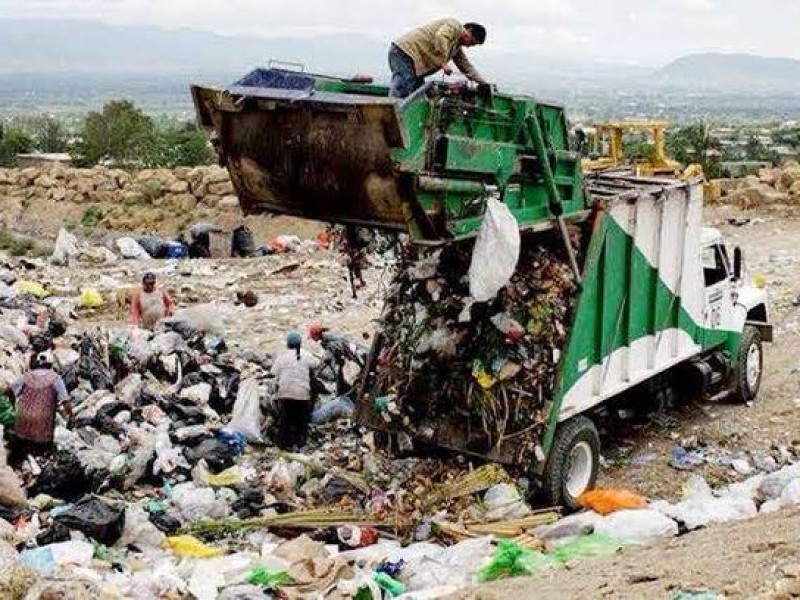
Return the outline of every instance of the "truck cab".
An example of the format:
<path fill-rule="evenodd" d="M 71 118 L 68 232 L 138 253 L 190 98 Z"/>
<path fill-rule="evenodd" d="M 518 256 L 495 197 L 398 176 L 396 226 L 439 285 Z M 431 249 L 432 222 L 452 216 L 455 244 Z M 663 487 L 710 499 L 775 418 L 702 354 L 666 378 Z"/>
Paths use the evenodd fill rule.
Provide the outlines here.
<path fill-rule="evenodd" d="M 744 403 L 754 401 L 761 383 L 763 362 L 762 342 L 771 342 L 773 338 L 767 291 L 755 285 L 747 276 L 741 249 L 737 248 L 730 252 L 720 231 L 713 228 L 703 228 L 701 238 L 701 259 L 705 284 L 704 347 L 709 348 L 719 345 L 720 335 L 729 335 L 728 349 L 732 380 L 728 391 Z"/>

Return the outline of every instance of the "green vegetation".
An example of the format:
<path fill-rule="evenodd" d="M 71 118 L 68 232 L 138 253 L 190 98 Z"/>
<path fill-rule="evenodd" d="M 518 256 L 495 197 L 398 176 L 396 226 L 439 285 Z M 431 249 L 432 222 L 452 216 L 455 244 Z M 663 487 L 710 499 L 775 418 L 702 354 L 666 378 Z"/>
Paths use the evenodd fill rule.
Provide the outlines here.
<path fill-rule="evenodd" d="M 12 256 L 26 256 L 34 253 L 35 245 L 31 239 L 17 236 L 10 230 L 4 228 L 0 230 L 0 250 L 5 250 Z"/>
<path fill-rule="evenodd" d="M 103 162 L 110 162 L 120 166 L 133 166 L 141 162 L 142 158 L 151 154 L 156 144 L 156 133 L 152 119 L 146 115 L 131 102 L 124 100 L 115 100 L 106 104 L 100 112 L 90 112 L 85 121 L 80 139 L 73 152 L 76 162 L 84 166 L 90 166 Z"/>
<path fill-rule="evenodd" d="M 96 206 L 89 206 L 83 213 L 81 219 L 81 226 L 87 230 L 93 230 L 100 222 L 103 219 L 104 215 L 101 209 Z"/>
<path fill-rule="evenodd" d="M 35 148 L 34 140 L 24 131 L 20 129 L 12 127 L 5 129 L 0 124 L 0 166 L 7 167 L 15 165 L 15 158 L 17 154 L 30 152 Z"/>
<path fill-rule="evenodd" d="M 64 125 L 55 119 L 49 116 L 37 118 L 35 126 L 34 137 L 36 144 L 36 149 L 45 153 L 62 153 L 67 151 L 68 147 L 68 135 Z"/>
<path fill-rule="evenodd" d="M 180 166 L 194 166 L 210 163 L 212 156 L 203 132 L 190 122 L 158 129 L 152 119 L 130 101 L 116 100 L 106 104 L 101 112 L 91 112 L 84 122 L 79 141 L 72 151 L 77 165 L 88 166 L 106 163 L 121 167 L 155 167 L 174 168 Z"/>
<path fill-rule="evenodd" d="M 716 178 L 720 176 L 719 156 L 721 149 L 720 141 L 711 135 L 709 127 L 704 123 L 696 123 L 668 131 L 666 141 L 666 147 L 667 155 L 684 165 L 697 164 L 701 165 L 706 176 L 710 178 Z"/>

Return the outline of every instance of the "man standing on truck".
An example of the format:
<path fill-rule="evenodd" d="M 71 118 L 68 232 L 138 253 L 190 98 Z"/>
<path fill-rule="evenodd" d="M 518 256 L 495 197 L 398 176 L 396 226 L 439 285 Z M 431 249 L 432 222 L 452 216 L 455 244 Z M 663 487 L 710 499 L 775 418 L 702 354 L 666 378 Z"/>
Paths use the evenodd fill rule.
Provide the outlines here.
<path fill-rule="evenodd" d="M 466 57 L 462 48 L 485 44 L 486 30 L 482 25 L 475 23 L 461 24 L 457 19 L 442 19 L 410 31 L 392 43 L 389 52 L 389 64 L 392 74 L 390 97 L 404 98 L 410 95 L 424 84 L 424 78 L 441 70 L 447 75 L 453 74 L 449 65 L 451 59 L 468 80 L 481 84 L 487 83 Z"/>

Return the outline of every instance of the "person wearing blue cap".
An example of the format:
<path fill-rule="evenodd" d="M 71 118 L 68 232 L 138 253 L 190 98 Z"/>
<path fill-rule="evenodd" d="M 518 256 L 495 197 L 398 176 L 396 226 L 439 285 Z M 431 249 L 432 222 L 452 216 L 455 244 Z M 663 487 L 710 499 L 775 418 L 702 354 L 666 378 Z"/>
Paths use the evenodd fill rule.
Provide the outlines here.
<path fill-rule="evenodd" d="M 278 355 L 272 367 L 272 374 L 276 377 L 278 385 L 276 400 L 278 416 L 276 420 L 276 445 L 284 449 L 298 448 L 305 445 L 311 415 L 313 408 L 314 371 L 317 367 L 317 361 L 309 355 L 301 351 L 302 337 L 298 331 L 289 331 L 286 337 L 287 350 Z"/>

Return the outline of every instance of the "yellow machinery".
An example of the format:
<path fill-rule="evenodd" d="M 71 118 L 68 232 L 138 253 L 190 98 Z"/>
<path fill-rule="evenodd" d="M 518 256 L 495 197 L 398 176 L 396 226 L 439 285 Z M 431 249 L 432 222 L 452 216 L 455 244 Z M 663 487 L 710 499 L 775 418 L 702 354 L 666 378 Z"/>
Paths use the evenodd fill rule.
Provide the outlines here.
<path fill-rule="evenodd" d="M 682 169 L 679 163 L 668 158 L 665 153 L 665 131 L 668 125 L 666 122 L 642 121 L 626 121 L 601 124 L 596 125 L 591 145 L 596 153 L 600 154 L 599 158 L 583 160 L 583 171 L 588 172 L 624 167 L 631 167 L 637 176 L 671 175 L 680 176 Z M 634 161 L 626 160 L 624 149 L 624 133 L 631 132 L 650 132 L 652 136 L 652 148 L 649 159 Z M 602 150 L 607 143 L 607 153 Z"/>

